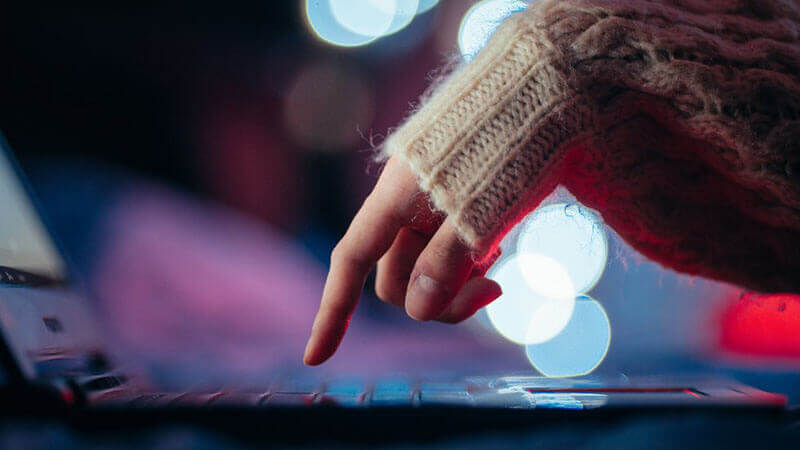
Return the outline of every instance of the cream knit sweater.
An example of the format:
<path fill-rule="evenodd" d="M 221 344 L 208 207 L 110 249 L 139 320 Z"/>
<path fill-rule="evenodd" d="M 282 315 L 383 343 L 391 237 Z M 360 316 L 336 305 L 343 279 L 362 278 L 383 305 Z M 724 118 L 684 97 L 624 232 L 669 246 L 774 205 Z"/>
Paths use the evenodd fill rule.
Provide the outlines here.
<path fill-rule="evenodd" d="M 385 143 L 384 154 L 404 159 L 416 173 L 422 188 L 430 193 L 433 203 L 454 221 L 463 239 L 482 257 L 493 250 L 506 231 L 537 205 L 558 184 L 563 184 L 586 205 L 597 209 L 616 231 L 644 254 L 672 268 L 768 291 L 800 291 L 800 4 L 795 0 L 541 0 L 506 21 L 474 60 L 455 71 Z"/>

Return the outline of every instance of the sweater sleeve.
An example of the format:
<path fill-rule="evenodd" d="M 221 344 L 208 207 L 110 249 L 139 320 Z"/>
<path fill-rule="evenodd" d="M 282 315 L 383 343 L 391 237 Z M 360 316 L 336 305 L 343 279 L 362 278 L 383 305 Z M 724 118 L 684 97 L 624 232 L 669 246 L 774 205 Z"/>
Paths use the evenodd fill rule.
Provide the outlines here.
<path fill-rule="evenodd" d="M 489 254 L 506 232 L 559 184 L 564 184 L 586 205 L 598 209 L 620 235 L 645 255 L 671 268 L 764 290 L 781 289 L 799 291 L 800 249 L 800 72 L 800 1 L 784 0 L 539 0 L 503 23 L 477 57 L 447 78 L 412 116 L 385 141 L 384 153 L 407 161 L 437 208 L 445 212 L 480 259 Z"/>
<path fill-rule="evenodd" d="M 414 114 L 385 141 L 384 154 L 404 159 L 417 175 L 422 188 L 429 192 L 435 207 L 447 214 L 455 224 L 461 236 L 476 252 L 479 258 L 486 256 L 506 231 L 555 187 L 557 180 L 554 174 L 567 148 L 589 128 L 589 110 L 570 86 L 559 63 L 559 51 L 547 38 L 534 8 L 529 7 L 503 23 L 475 59 L 454 72 Z"/>

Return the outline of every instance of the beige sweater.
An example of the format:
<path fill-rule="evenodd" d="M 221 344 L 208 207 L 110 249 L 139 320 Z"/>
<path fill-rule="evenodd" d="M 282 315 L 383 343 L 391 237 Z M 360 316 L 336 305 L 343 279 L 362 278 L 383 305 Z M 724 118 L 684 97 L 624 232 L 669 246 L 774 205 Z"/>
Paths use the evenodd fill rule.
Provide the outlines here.
<path fill-rule="evenodd" d="M 571 190 L 583 203 L 600 211 L 608 224 L 644 254 L 674 269 L 728 281 L 759 290 L 800 292 L 800 5 L 796 0 L 540 0 L 505 22 L 473 61 L 457 69 L 385 143 L 384 153 L 407 160 L 436 206 L 451 217 L 462 237 L 483 257 L 493 250 L 506 231 L 528 213 L 559 183 Z"/>

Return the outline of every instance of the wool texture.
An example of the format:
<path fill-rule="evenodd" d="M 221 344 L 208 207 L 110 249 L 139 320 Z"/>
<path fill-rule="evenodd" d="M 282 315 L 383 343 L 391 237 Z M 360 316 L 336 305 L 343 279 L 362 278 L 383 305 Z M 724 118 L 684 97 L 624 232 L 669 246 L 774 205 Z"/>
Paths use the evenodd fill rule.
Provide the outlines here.
<path fill-rule="evenodd" d="M 764 291 L 800 291 L 800 1 L 791 0 L 540 0 L 504 22 L 476 58 L 454 71 L 384 143 L 384 155 L 401 158 L 410 165 L 436 208 L 445 212 L 480 259 L 491 254 L 504 234 L 559 184 L 566 186 L 582 203 L 599 211 L 608 224 L 640 252 L 668 267 Z"/>

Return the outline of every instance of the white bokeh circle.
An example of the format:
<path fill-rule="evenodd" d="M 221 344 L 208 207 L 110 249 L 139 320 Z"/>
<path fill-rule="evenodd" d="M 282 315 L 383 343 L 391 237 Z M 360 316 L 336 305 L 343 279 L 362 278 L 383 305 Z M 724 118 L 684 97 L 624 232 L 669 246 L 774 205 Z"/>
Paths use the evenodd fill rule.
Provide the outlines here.
<path fill-rule="evenodd" d="M 611 335 L 611 328 L 609 319 L 604 309 L 600 303 L 588 296 L 580 296 L 575 301 L 572 316 L 563 330 L 551 339 L 545 342 L 525 346 L 525 350 L 530 363 L 542 374 L 549 377 L 565 377 L 580 376 L 588 374 L 595 370 L 605 358 L 610 345 Z"/>
<path fill-rule="evenodd" d="M 397 6 L 397 1 L 393 0 L 328 0 L 329 7 L 332 15 L 336 22 L 346 29 L 355 33 L 366 36 L 377 37 L 381 36 L 389 30 L 396 14 Z"/>
<path fill-rule="evenodd" d="M 547 273 L 554 274 L 557 279 L 568 281 L 568 276 L 555 260 L 547 258 L 523 257 L 515 255 L 501 261 L 490 269 L 487 276 L 500 284 L 504 294 L 486 307 L 486 313 L 493 327 L 505 338 L 519 344 L 529 344 L 545 342 L 560 333 L 569 321 L 574 307 L 574 292 L 569 296 L 570 288 L 562 284 L 557 289 L 562 289 L 558 297 L 549 297 L 531 288 L 522 275 L 521 265 L 533 261 L 540 267 L 544 267 Z M 550 293 L 559 293 L 555 289 Z"/>
<path fill-rule="evenodd" d="M 524 221 L 517 242 L 516 252 L 521 255 L 543 255 L 558 261 L 566 270 L 576 293 L 586 293 L 595 285 L 602 275 L 607 262 L 608 252 L 608 244 L 603 222 L 596 213 L 578 204 L 557 203 L 540 208 Z M 535 280 L 538 275 L 532 266 L 523 266 L 523 274 L 529 282 Z"/>

